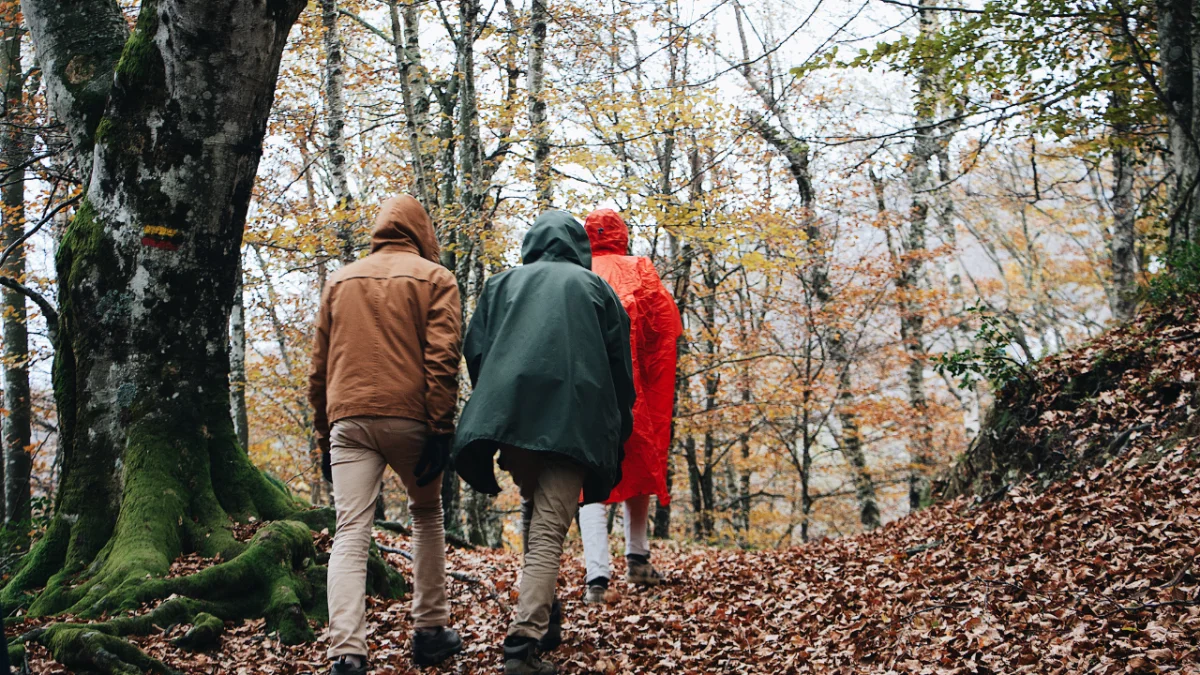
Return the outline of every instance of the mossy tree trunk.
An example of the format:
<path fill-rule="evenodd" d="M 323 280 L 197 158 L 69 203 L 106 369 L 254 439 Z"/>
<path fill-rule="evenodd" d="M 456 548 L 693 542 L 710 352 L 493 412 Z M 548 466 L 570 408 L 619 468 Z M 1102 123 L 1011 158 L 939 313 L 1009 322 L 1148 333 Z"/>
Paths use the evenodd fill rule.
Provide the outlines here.
<path fill-rule="evenodd" d="M 301 571 L 314 555 L 306 529 L 291 521 L 266 527 L 249 545 L 235 540 L 231 520 L 298 518 L 298 507 L 282 488 L 254 468 L 238 443 L 230 413 L 228 328 L 243 229 L 286 37 L 304 4 L 303 0 L 143 0 L 135 29 L 130 34 L 115 0 L 24 0 L 23 5 L 55 116 L 67 127 L 87 190 L 57 252 L 60 320 L 53 380 L 60 421 L 63 470 L 55 515 L 47 531 L 3 593 L 6 604 L 28 603 L 31 615 L 69 612 L 89 618 L 136 608 L 144 602 L 176 593 L 196 601 L 188 609 L 223 616 L 263 614 L 291 640 L 312 636 L 300 606 L 319 602 L 319 583 Z M 49 632 L 41 636 L 58 658 L 107 673 L 145 667 L 122 657 L 116 667 L 104 666 L 94 654 L 113 652 L 88 637 Z M 188 550 L 229 559 L 212 574 L 171 582 L 160 580 L 175 557 Z M 254 608 L 246 603 L 252 591 L 265 594 Z M 131 628 L 108 624 L 117 633 Z"/>

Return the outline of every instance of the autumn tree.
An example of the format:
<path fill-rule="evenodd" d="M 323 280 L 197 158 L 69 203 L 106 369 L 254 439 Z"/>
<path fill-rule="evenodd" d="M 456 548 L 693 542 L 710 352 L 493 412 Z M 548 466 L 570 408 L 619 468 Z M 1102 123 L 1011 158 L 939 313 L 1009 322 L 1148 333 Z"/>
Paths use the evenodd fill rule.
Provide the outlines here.
<path fill-rule="evenodd" d="M 63 472 L 51 526 L 4 590 L 6 605 L 27 604 L 30 615 L 69 613 L 94 619 L 171 597 L 142 619 L 113 619 L 104 632 L 58 623 L 34 635 L 68 667 L 111 672 L 160 667 L 114 636 L 211 615 L 230 618 L 263 614 L 286 641 L 312 637 L 304 612 L 319 592 L 301 564 L 314 555 L 307 525 L 293 520 L 300 508 L 282 488 L 256 469 L 237 442 L 229 410 L 227 332 L 242 234 L 284 44 L 303 3 L 286 0 L 220 0 L 199 5 L 168 0 L 145 0 L 132 33 L 114 0 L 91 0 L 68 4 L 30 0 L 22 4 L 55 116 L 70 132 L 74 161 L 88 186 L 57 255 L 59 294 L 54 382 L 60 417 Z M 193 576 L 164 580 L 171 561 L 186 550 L 230 561 Z M 247 544 L 233 536 L 232 522 L 252 518 L 275 520 Z"/>

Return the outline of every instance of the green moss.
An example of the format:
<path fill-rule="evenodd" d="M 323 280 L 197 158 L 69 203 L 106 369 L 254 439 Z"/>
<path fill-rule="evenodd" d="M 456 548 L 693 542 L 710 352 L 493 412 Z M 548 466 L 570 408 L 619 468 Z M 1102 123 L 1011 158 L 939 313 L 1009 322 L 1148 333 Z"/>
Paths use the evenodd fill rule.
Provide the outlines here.
<path fill-rule="evenodd" d="M 408 585 L 404 578 L 397 570 L 386 563 L 379 554 L 377 547 L 372 542 L 371 547 L 371 554 L 368 559 L 367 580 L 367 591 L 378 597 L 389 599 L 398 599 L 404 596 L 408 591 Z"/>
<path fill-rule="evenodd" d="M 225 628 L 224 622 L 216 616 L 206 613 L 201 613 L 194 617 L 191 628 L 182 636 L 172 641 L 176 646 L 192 651 L 198 651 L 214 649 L 220 646 L 221 639 Z"/>
<path fill-rule="evenodd" d="M 249 460 L 248 456 L 239 446 L 228 408 L 228 401 L 215 398 L 210 405 L 207 428 L 209 435 L 209 455 L 214 478 L 213 483 L 217 498 L 225 511 L 235 518 L 245 521 L 252 517 L 267 520 L 278 520 L 291 517 L 300 510 L 300 505 Z"/>
<path fill-rule="evenodd" d="M 157 0 L 143 0 L 135 28 L 126 42 L 116 68 L 116 74 L 124 85 L 148 84 L 156 66 L 161 67 L 160 58 L 153 40 L 158 27 Z"/>
<path fill-rule="evenodd" d="M 58 516 L 51 523 L 44 536 L 35 543 L 19 569 L 0 594 L 0 604 L 10 609 L 19 606 L 24 606 L 28 601 L 27 593 L 44 585 L 56 572 L 60 571 L 65 560 L 71 525 Z"/>
<path fill-rule="evenodd" d="M 90 264 L 98 258 L 112 257 L 114 253 L 95 210 L 89 199 L 85 197 L 81 201 L 76 213 L 64 234 L 58 253 L 59 264 L 67 263 L 66 287 L 73 288 L 84 280 L 83 275 L 90 272 Z"/>
<path fill-rule="evenodd" d="M 126 641 L 94 626 L 74 624 L 55 624 L 41 633 L 37 641 L 47 648 L 56 660 L 76 672 L 96 671 L 121 675 L 142 675 L 146 672 L 169 674 L 173 672 L 163 663 L 148 656 Z"/>
<path fill-rule="evenodd" d="M 112 136 L 114 124 L 110 118 L 104 118 L 99 124 L 94 134 L 94 141 L 98 144 L 104 143 Z"/>
<path fill-rule="evenodd" d="M 320 532 L 327 529 L 330 535 L 334 535 L 336 528 L 336 512 L 333 508 L 325 507 L 320 508 L 314 508 L 298 512 L 289 517 L 290 519 L 305 523 L 313 532 Z"/>
<path fill-rule="evenodd" d="M 24 644 L 18 641 L 6 645 L 7 647 L 9 663 L 20 672 L 25 672 L 24 668 L 26 649 Z"/>
<path fill-rule="evenodd" d="M 281 641 L 285 644 L 293 645 L 310 641 L 315 638 L 304 611 L 301 593 L 311 596 L 311 589 L 297 579 L 289 576 L 278 580 L 273 588 L 264 614 L 267 630 L 277 632 Z"/>

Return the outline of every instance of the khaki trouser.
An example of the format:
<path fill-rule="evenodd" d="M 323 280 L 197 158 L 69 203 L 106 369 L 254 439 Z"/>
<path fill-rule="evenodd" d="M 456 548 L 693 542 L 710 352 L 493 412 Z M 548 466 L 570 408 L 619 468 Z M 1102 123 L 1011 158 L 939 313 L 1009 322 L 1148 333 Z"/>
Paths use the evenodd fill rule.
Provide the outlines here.
<path fill-rule="evenodd" d="M 583 483 L 583 468 L 576 463 L 556 453 L 536 452 L 506 447 L 501 454 L 501 467 L 510 473 L 524 500 L 533 501 L 531 521 L 524 530 L 528 533 L 516 616 L 508 630 L 508 635 L 539 639 L 546 633 L 557 581 L 565 537 L 575 516 Z"/>
<path fill-rule="evenodd" d="M 416 487 L 414 471 L 427 435 L 425 424 L 411 419 L 389 417 L 354 417 L 337 420 L 331 430 L 331 452 L 334 495 L 337 513 L 337 525 L 328 569 L 329 656 L 354 655 L 367 656 L 365 604 L 367 562 L 376 504 L 385 468 L 389 464 L 402 480 L 408 494 L 412 526 L 414 586 L 412 605 L 413 626 L 417 628 L 449 625 L 449 609 L 445 578 L 445 539 L 439 479 L 424 487 Z"/>

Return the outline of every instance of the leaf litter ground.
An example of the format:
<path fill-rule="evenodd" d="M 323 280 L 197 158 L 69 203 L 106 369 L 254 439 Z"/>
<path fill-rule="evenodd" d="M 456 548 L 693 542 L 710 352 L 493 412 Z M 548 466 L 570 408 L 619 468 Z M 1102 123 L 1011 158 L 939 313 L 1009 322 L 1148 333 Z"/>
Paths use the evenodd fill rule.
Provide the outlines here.
<path fill-rule="evenodd" d="M 1200 448 L 1195 439 L 1200 332 L 1194 303 L 1173 316 L 1152 316 L 1039 367 L 1040 392 L 1033 406 L 1047 409 L 1022 431 L 1031 437 L 1058 433 L 1063 456 L 1086 452 L 1096 439 L 1122 438 L 1118 456 L 1103 467 L 1089 467 L 1048 486 L 1029 478 L 1008 489 L 1005 500 L 982 503 L 961 498 L 898 520 L 873 533 L 783 550 L 745 551 L 656 543 L 653 559 L 668 583 L 654 590 L 635 590 L 616 579 L 607 606 L 584 606 L 580 600 L 583 578 L 577 545 L 566 555 L 559 594 L 565 599 L 565 643 L 554 655 L 564 673 L 982 673 L 1200 673 Z M 453 618 L 466 643 L 466 652 L 433 673 L 497 673 L 501 662 L 498 648 L 515 601 L 519 556 L 505 551 L 448 549 L 449 567 L 484 583 L 450 582 Z M 322 643 L 287 647 L 263 633 L 261 620 L 229 625 L 220 651 L 188 654 L 169 644 L 186 626 L 134 640 L 146 651 L 188 674 L 285 675 L 326 672 Z M 415 673 L 408 660 L 408 602 L 370 600 L 370 639 L 376 673 Z M 1063 410 L 1053 411 L 1063 383 L 1093 367 L 1097 351 L 1110 355 L 1146 349 L 1153 342 L 1156 356 L 1123 373 L 1117 385 Z M 29 649 L 32 673 L 64 673 L 39 646 Z M 215 562 L 186 556 L 172 570 L 182 575 Z M 408 549 L 406 537 L 377 531 L 377 541 L 387 547 Z M 389 562 L 408 573 L 410 563 L 399 554 L 386 554 Z M 317 548 L 328 550 L 328 535 L 317 534 Z"/>
<path fill-rule="evenodd" d="M 615 581 L 608 606 L 584 606 L 579 599 L 583 573 L 576 550 L 566 559 L 560 593 L 566 597 L 566 642 L 555 655 L 566 673 L 788 673 L 817 672 L 992 673 L 1034 672 L 1051 673 L 1200 672 L 1200 568 L 1195 564 L 1200 537 L 1200 464 L 1184 444 L 1153 463 L 1112 464 L 1035 495 L 1018 488 L 1007 501 L 969 509 L 965 500 L 939 506 L 900 520 L 872 534 L 779 551 L 749 552 L 669 545 L 655 547 L 654 560 L 668 580 L 665 586 L 645 592 Z M 500 663 L 498 648 L 514 601 L 518 557 L 510 552 L 449 550 L 450 567 L 486 581 L 483 585 L 451 580 L 454 622 L 466 640 L 466 652 L 439 670 L 448 673 L 496 673 Z M 279 674 L 318 673 L 326 666 L 321 644 L 287 646 L 261 633 L 261 621 L 230 625 L 220 652 L 192 654 L 169 645 L 185 627 L 134 640 L 144 649 L 184 673 Z M 383 602 L 371 599 L 370 636 L 376 673 L 414 673 L 408 661 L 408 601 Z M 34 673 L 66 673 L 33 646 L 30 665 Z M 407 549 L 406 538 L 379 532 L 379 543 Z M 407 559 L 389 553 L 389 562 L 407 571 Z M 181 567 L 200 567 L 204 560 L 180 562 Z"/>

